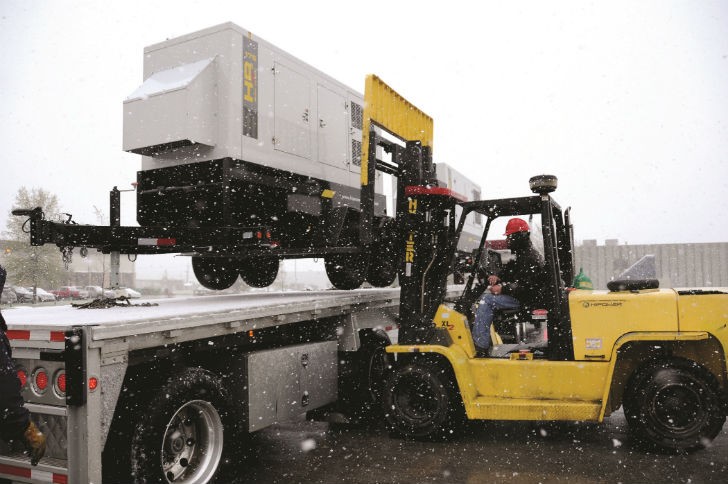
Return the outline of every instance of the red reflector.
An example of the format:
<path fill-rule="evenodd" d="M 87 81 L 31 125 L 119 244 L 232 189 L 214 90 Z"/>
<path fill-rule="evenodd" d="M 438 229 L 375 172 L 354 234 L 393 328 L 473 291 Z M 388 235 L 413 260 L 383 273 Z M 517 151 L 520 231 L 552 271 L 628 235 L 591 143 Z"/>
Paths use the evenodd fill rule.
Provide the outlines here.
<path fill-rule="evenodd" d="M 40 371 L 36 373 L 35 378 L 35 383 L 38 389 L 43 390 L 47 389 L 48 381 L 48 375 L 44 371 Z"/>
<path fill-rule="evenodd" d="M 157 239 L 157 245 L 160 246 L 171 246 L 176 244 L 176 239 L 172 238 L 161 238 Z"/>
<path fill-rule="evenodd" d="M 98 386 L 98 379 L 95 377 L 90 377 L 88 381 L 88 387 L 90 391 L 95 391 Z"/>
<path fill-rule="evenodd" d="M 53 342 L 61 342 L 65 341 L 65 336 L 64 332 L 54 331 L 53 330 L 50 334 L 50 341 Z"/>
<path fill-rule="evenodd" d="M 28 478 L 32 477 L 31 476 L 31 469 L 22 468 L 3 464 L 0 464 L 0 473 L 5 474 Z"/>
<path fill-rule="evenodd" d="M 18 370 L 17 372 L 17 376 L 20 382 L 22 388 L 27 384 L 27 375 L 25 371 L 23 370 Z"/>
<path fill-rule="evenodd" d="M 53 477 L 53 484 L 68 484 L 68 477 L 65 475 L 59 474 L 55 474 L 54 472 Z"/>
<path fill-rule="evenodd" d="M 56 383 L 57 387 L 60 392 L 65 394 L 66 390 L 66 377 L 65 373 L 60 373 L 57 377 Z"/>
<path fill-rule="evenodd" d="M 29 340 L 30 338 L 30 331 L 28 330 L 7 330 L 6 335 L 10 340 L 14 339 L 21 340 Z"/>
<path fill-rule="evenodd" d="M 256 232 L 256 238 L 258 239 L 262 239 L 263 235 L 261 231 L 257 231 L 259 232 Z"/>
<path fill-rule="evenodd" d="M 271 239 L 271 232 L 269 231 L 266 232 L 266 237 L 267 239 Z"/>

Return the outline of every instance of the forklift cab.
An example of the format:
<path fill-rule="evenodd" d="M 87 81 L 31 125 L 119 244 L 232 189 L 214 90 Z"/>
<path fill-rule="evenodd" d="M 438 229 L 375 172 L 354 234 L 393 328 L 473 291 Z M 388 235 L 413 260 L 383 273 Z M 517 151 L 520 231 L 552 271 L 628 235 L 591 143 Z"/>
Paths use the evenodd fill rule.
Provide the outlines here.
<path fill-rule="evenodd" d="M 504 244 L 489 239 L 496 221 L 516 217 L 541 220 L 541 231 L 532 231 L 534 246 L 542 250 L 547 274 L 545 278 L 547 282 L 539 299 L 542 307 L 530 307 L 519 310 L 503 311 L 496 315 L 493 326 L 498 334 L 502 334 L 502 341 L 496 334 L 494 343 L 511 342 L 517 344 L 499 349 L 504 353 L 516 351 L 524 338 L 525 322 L 532 322 L 538 325 L 546 322 L 549 341 L 547 347 L 539 346 L 539 354 L 549 359 L 573 359 L 573 354 L 566 288 L 574 276 L 573 231 L 569 215 L 570 209 L 562 210 L 559 204 L 549 195 L 556 187 L 556 177 L 544 175 L 530 179 L 531 190 L 537 195 L 527 197 L 461 202 L 462 212 L 454 233 L 455 247 L 467 217 L 475 213 L 482 215 L 486 222 L 476 255 L 463 292 L 456 302 L 455 310 L 466 316 L 471 323 L 473 319 L 472 305 L 478 301 L 485 289 L 483 279 L 495 271 L 503 262 Z"/>

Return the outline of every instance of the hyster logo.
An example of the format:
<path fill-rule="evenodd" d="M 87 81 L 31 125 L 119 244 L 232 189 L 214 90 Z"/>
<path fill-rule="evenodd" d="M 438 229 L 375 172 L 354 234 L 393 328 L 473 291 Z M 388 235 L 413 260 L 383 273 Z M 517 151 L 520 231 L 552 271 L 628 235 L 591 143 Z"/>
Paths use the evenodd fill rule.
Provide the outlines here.
<path fill-rule="evenodd" d="M 625 301 L 619 300 L 616 301 L 584 301 L 580 304 L 582 304 L 583 308 L 587 309 L 593 307 L 621 307 Z"/>

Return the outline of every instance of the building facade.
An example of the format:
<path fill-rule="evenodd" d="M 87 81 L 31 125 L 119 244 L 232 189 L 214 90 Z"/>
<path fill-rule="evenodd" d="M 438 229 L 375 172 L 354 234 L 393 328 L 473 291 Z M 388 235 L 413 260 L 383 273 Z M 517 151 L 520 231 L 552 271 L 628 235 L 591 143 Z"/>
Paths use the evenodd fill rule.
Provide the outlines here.
<path fill-rule="evenodd" d="M 645 255 L 655 255 L 657 275 L 661 287 L 728 287 L 728 243 L 649 244 L 643 245 L 619 245 L 618 240 L 608 239 L 604 245 L 598 245 L 596 240 L 586 240 L 576 247 L 576 270 L 583 268 L 585 274 L 592 280 L 595 289 L 606 289 L 607 283 Z"/>

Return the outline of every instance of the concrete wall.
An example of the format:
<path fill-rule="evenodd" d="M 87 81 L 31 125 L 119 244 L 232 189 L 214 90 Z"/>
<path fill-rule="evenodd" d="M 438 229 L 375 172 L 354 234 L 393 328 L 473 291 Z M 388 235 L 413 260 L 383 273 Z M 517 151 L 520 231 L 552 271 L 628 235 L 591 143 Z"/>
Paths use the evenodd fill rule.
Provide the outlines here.
<path fill-rule="evenodd" d="M 593 240 L 586 240 L 576 247 L 576 270 L 583 266 L 585 274 L 590 277 L 596 289 L 606 289 L 607 283 L 643 256 L 651 254 L 656 256 L 657 274 L 661 287 L 728 287 L 728 243 L 657 244 L 645 245 L 619 245 L 615 239 L 606 240 L 604 245 L 599 245 Z"/>

